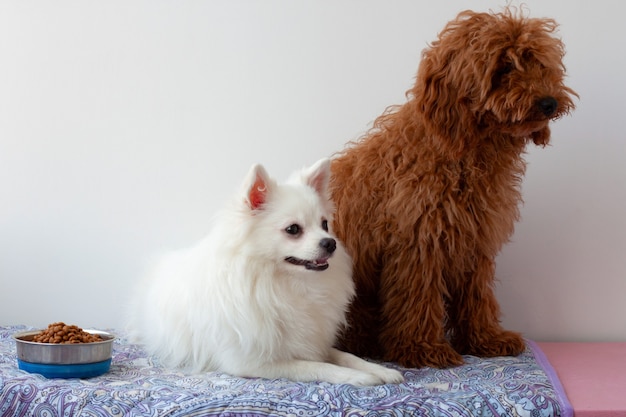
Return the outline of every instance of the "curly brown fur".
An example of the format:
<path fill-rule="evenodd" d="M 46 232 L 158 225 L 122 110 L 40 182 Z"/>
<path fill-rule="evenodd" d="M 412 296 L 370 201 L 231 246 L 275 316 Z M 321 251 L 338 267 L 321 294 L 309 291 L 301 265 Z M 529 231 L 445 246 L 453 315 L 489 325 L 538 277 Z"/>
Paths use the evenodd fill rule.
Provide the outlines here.
<path fill-rule="evenodd" d="M 372 131 L 337 155 L 332 164 L 332 192 L 337 208 L 334 228 L 354 258 L 357 295 L 349 313 L 350 328 L 342 335 L 340 346 L 358 355 L 392 361 L 411 367 L 427 366 L 444 367 L 463 363 L 462 354 L 484 356 L 517 355 L 526 347 L 522 335 L 501 328 L 499 306 L 493 291 L 496 256 L 513 233 L 522 198 L 520 188 L 525 169 L 523 155 L 528 142 L 544 146 L 550 141 L 549 122 L 573 111 L 575 91 L 565 86 L 564 45 L 555 35 L 557 24 L 553 19 L 528 18 L 510 7 L 499 13 L 462 12 L 442 30 L 438 38 L 423 52 L 414 87 L 407 93 L 407 103 L 391 108 L 376 120 Z"/>

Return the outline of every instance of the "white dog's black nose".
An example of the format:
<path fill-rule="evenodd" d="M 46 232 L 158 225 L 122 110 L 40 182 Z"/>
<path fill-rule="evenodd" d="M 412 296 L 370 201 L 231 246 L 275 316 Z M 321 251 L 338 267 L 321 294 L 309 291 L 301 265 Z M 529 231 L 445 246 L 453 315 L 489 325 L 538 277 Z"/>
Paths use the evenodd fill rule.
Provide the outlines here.
<path fill-rule="evenodd" d="M 548 96 L 543 98 L 538 101 L 537 105 L 540 111 L 547 117 L 552 116 L 556 111 L 558 107 L 558 101 L 553 97 Z"/>
<path fill-rule="evenodd" d="M 336 249 L 336 243 L 335 239 L 331 238 L 324 238 L 320 241 L 319 245 L 326 250 L 329 254 L 333 253 Z"/>

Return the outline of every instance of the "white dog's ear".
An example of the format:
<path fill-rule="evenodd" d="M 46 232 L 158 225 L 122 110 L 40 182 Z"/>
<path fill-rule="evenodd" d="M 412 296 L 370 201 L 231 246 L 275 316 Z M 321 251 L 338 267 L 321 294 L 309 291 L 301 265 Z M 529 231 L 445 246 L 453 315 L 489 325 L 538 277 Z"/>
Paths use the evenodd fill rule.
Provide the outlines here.
<path fill-rule="evenodd" d="M 328 158 L 324 158 L 314 163 L 311 167 L 307 168 L 302 171 L 302 181 L 311 187 L 321 196 L 328 199 L 328 185 L 330 177 L 330 161 Z"/>
<path fill-rule="evenodd" d="M 258 164 L 254 164 L 251 168 L 244 182 L 243 188 L 244 192 L 244 201 L 251 210 L 257 210 L 266 202 L 268 194 L 273 186 L 273 182 L 262 165 Z"/>

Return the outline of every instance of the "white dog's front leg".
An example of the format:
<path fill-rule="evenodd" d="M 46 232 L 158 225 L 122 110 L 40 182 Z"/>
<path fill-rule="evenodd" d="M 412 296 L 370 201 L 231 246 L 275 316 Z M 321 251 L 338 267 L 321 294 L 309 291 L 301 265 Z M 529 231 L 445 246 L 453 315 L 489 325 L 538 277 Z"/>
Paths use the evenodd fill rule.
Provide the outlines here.
<path fill-rule="evenodd" d="M 290 360 L 288 361 L 267 363 L 252 369 L 249 368 L 239 374 L 240 376 L 270 378 L 285 378 L 296 381 L 308 382 L 313 381 L 324 381 L 336 384 L 350 384 L 358 386 L 367 386 L 380 385 L 386 383 L 380 375 L 375 373 L 351 367 L 340 366 L 336 364 L 321 362 L 301 360 Z"/>
<path fill-rule="evenodd" d="M 381 379 L 385 383 L 400 383 L 404 381 L 404 377 L 399 371 L 384 367 L 384 366 L 366 361 L 352 354 L 332 348 L 329 354 L 329 361 L 339 366 L 364 371 L 375 375 Z"/>

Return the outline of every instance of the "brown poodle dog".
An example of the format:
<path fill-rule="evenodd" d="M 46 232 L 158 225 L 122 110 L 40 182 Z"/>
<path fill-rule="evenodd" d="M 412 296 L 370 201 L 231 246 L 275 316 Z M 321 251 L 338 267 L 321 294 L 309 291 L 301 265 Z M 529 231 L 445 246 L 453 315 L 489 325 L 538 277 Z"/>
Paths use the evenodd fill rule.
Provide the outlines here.
<path fill-rule="evenodd" d="M 357 296 L 348 315 L 350 326 L 339 340 L 340 347 L 362 356 L 397 362 L 408 367 L 430 366 L 445 367 L 463 363 L 462 353 L 481 356 L 517 355 L 526 348 L 522 335 L 501 328 L 499 306 L 493 292 L 496 255 L 512 235 L 522 199 L 520 187 L 525 168 L 523 157 L 527 143 L 545 146 L 550 138 L 549 122 L 572 111 L 574 91 L 564 85 L 564 45 L 554 34 L 558 26 L 554 20 L 527 18 L 511 8 L 499 13 L 462 12 L 444 28 L 437 39 L 423 52 L 414 87 L 408 92 L 405 105 L 391 107 L 375 121 L 372 131 L 337 155 L 332 164 L 332 192 L 336 205 L 335 230 L 354 257 Z"/>

